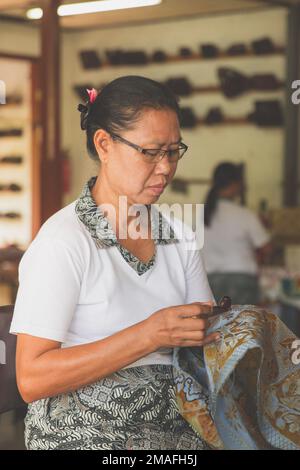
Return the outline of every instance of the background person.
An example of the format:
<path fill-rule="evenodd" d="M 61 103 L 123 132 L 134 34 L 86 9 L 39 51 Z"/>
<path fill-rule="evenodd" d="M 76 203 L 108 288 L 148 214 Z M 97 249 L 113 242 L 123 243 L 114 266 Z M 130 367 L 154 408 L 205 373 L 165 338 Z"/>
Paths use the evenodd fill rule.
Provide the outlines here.
<path fill-rule="evenodd" d="M 263 262 L 269 255 L 271 251 L 270 237 L 257 216 L 249 209 L 239 204 L 243 187 L 243 177 L 239 166 L 229 162 L 223 162 L 214 169 L 212 185 L 206 197 L 204 212 L 205 231 L 204 236 L 204 258 L 210 286 L 217 301 L 224 295 L 228 295 L 234 304 L 258 304 L 260 300 L 258 273 L 258 261 Z"/>

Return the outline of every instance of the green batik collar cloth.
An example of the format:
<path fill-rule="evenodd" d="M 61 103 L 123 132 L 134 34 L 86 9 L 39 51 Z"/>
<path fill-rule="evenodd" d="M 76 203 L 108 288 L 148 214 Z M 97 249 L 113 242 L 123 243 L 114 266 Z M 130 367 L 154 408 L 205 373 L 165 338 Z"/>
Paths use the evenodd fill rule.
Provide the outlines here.
<path fill-rule="evenodd" d="M 177 242 L 173 229 L 163 215 L 153 205 L 150 210 L 152 235 L 155 245 L 155 252 L 153 256 L 149 261 L 145 263 L 141 261 L 135 256 L 120 244 L 116 237 L 116 235 L 108 220 L 97 205 L 92 195 L 91 191 L 98 177 L 94 176 L 86 183 L 81 194 L 76 202 L 75 211 L 78 217 L 90 233 L 98 248 L 107 248 L 112 246 L 116 246 L 124 258 L 133 269 L 140 275 L 144 273 L 154 265 L 156 257 L 156 244 L 162 245 Z"/>

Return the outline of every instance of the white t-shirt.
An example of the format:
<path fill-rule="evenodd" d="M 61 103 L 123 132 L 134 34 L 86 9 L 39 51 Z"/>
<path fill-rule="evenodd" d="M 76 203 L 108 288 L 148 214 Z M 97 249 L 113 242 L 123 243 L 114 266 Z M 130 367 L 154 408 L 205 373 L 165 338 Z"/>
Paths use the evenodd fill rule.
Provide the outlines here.
<path fill-rule="evenodd" d="M 204 236 L 204 260 L 207 273 L 222 272 L 237 272 L 253 274 L 257 273 L 257 265 L 255 257 L 255 249 L 259 248 L 266 244 L 270 239 L 270 237 L 256 215 L 252 211 L 233 202 L 221 199 L 217 204 L 217 208 L 212 218 L 210 226 L 205 227 Z"/>
<path fill-rule="evenodd" d="M 115 246 L 104 249 L 97 247 L 86 227 L 75 214 L 76 200 L 56 213 L 45 222 L 35 238 L 26 251 L 19 265 L 19 285 L 10 332 L 15 334 L 22 333 L 61 342 L 62 348 L 96 341 L 112 335 L 147 318 L 156 311 L 166 307 L 198 301 L 214 300 L 207 279 L 200 252 L 196 250 L 187 250 L 186 240 L 164 245 L 157 245 L 157 254 L 154 266 L 140 276 L 126 261 Z M 172 348 L 162 348 L 125 367 L 156 363 L 167 364 L 172 363 Z M 175 234 L 181 223 L 177 218 L 172 224 Z"/>

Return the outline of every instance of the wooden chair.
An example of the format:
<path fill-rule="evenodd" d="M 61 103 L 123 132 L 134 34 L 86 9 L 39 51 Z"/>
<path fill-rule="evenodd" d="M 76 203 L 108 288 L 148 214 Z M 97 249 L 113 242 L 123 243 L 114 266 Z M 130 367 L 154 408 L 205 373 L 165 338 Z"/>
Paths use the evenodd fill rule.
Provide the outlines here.
<path fill-rule="evenodd" d="M 15 363 L 16 351 L 16 336 L 9 333 L 10 326 L 13 314 L 14 305 L 8 305 L 4 306 L 0 306 L 0 414 L 4 413 L 11 410 L 16 410 L 20 408 L 26 408 L 26 404 L 21 397 L 17 387 L 16 378 L 16 367 Z"/>

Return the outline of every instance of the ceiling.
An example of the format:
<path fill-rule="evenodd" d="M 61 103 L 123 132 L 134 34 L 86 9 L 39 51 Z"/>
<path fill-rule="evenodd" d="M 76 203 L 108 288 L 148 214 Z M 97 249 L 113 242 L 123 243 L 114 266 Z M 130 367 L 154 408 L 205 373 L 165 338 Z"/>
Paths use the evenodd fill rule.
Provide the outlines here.
<path fill-rule="evenodd" d="M 250 11 L 254 9 L 267 7 L 269 0 L 187 0 L 162 0 L 161 4 L 156 6 L 115 11 L 65 17 L 60 19 L 62 27 L 74 29 L 82 29 L 94 27 L 109 27 L 115 25 L 128 24 L 162 20 L 202 15 L 213 14 L 219 14 L 236 11 Z M 42 6 L 43 1 L 25 0 L 0 0 L 0 15 L 25 21 L 30 21 L 26 19 L 26 10 L 30 7 Z M 75 3 L 83 0 L 65 0 L 60 3 Z M 293 2 L 299 0 L 287 0 Z M 278 4 L 283 3 L 278 0 Z"/>

